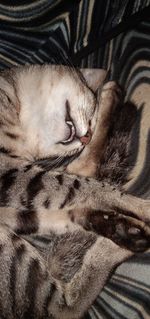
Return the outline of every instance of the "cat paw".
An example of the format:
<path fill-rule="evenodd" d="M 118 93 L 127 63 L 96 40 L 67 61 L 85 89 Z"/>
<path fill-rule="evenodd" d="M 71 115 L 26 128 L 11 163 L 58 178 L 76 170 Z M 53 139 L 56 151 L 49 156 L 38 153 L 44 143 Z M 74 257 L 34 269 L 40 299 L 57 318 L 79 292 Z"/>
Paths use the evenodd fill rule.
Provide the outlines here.
<path fill-rule="evenodd" d="M 87 222 L 87 226 L 89 226 L 91 230 L 101 235 L 110 239 L 115 242 L 118 246 L 124 247 L 134 252 L 142 252 L 150 247 L 150 227 L 143 222 L 132 217 L 121 215 L 123 214 L 117 214 L 114 212 L 108 214 L 106 213 L 91 212 L 88 217 Z"/>
<path fill-rule="evenodd" d="M 110 81 L 106 83 L 105 83 L 102 89 L 101 96 L 103 98 L 107 97 L 107 99 L 110 99 L 116 106 L 121 100 L 122 102 L 123 97 L 123 93 L 121 87 L 114 81 Z"/>
<path fill-rule="evenodd" d="M 132 223 L 130 221 L 126 220 L 123 219 L 125 218 L 120 218 L 120 221 L 118 218 L 118 220 L 115 227 L 115 231 L 112 237 L 112 240 L 120 246 L 121 246 L 125 247 L 134 252 L 141 252 L 149 248 L 150 246 L 150 237 L 144 229 L 144 227 L 140 227 L 139 225 L 132 225 Z"/>

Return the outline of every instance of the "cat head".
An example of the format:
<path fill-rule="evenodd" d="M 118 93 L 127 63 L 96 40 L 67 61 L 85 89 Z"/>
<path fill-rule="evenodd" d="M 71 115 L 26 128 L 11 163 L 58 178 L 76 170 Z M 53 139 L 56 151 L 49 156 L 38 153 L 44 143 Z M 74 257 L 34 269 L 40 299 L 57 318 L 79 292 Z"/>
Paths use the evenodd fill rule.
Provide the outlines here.
<path fill-rule="evenodd" d="M 95 124 L 96 114 L 96 106 L 97 104 L 95 92 L 100 82 L 100 76 L 98 71 L 94 71 L 82 70 L 82 73 L 78 70 L 69 67 L 61 66 L 39 66 L 35 66 L 23 67 L 14 69 L 11 75 L 13 87 L 15 87 L 14 94 L 16 94 L 18 101 L 16 111 L 18 115 L 18 119 L 16 127 L 7 127 L 7 140 L 10 139 L 10 144 L 14 153 L 19 156 L 29 159 L 43 162 L 50 158 L 54 160 L 56 166 L 73 157 L 79 154 L 91 139 Z M 15 134 L 17 130 L 16 139 L 11 140 L 11 134 Z M 10 101 L 11 97 L 7 86 L 7 94 Z M 8 107 L 7 112 L 11 109 Z"/>

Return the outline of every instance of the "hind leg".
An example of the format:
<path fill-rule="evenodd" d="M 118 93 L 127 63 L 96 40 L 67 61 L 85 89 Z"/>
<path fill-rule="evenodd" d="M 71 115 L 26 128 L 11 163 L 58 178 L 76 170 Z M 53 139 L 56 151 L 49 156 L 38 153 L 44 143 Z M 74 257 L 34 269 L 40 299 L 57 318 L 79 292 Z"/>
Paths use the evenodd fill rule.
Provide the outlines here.
<path fill-rule="evenodd" d="M 56 293 L 51 301 L 50 310 L 55 319 L 77 319 L 82 317 L 84 313 L 90 306 L 97 296 L 103 287 L 111 271 L 119 264 L 132 255 L 132 253 L 125 249 L 121 248 L 106 238 L 104 238 L 97 236 L 93 233 L 85 232 L 83 229 L 78 232 L 74 233 L 70 236 L 68 243 L 68 238 L 65 238 L 65 241 L 60 243 L 57 247 L 57 253 L 52 260 L 53 267 L 51 270 L 52 277 L 59 283 L 60 290 L 59 290 L 62 302 L 59 302 L 58 293 Z M 75 265 L 76 270 L 72 275 L 72 265 Z M 75 246 L 75 253 L 73 256 L 74 248 Z M 64 256 L 64 251 L 65 253 L 65 259 Z"/>

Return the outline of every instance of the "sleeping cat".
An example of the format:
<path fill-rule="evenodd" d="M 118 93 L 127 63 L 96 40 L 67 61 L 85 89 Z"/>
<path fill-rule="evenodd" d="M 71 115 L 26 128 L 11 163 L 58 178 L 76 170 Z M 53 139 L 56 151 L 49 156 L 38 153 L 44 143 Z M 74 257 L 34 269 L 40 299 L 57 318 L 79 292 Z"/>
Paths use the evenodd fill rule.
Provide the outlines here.
<path fill-rule="evenodd" d="M 118 214 L 123 213 L 124 218 L 129 222 L 129 227 L 138 227 L 143 229 L 148 239 L 150 231 L 148 223 L 150 206 L 149 202 L 124 193 L 118 188 L 88 176 L 94 176 L 104 148 L 109 127 L 109 119 L 118 101 L 117 95 L 120 91 L 113 82 L 106 83 L 99 94 L 93 93 L 103 81 L 97 72 L 96 78 L 92 77 L 92 85 L 87 73 L 84 78 L 80 72 L 63 66 L 46 66 L 27 66 L 1 72 L 0 81 L 0 131 L 1 137 L 0 154 L 1 158 L 0 177 L 0 203 L 1 207 L 0 214 L 1 231 L 0 240 L 0 312 L 3 318 L 13 319 L 18 318 L 80 318 L 95 298 L 105 281 L 111 269 L 120 262 L 131 255 L 130 251 L 121 248 L 112 242 L 84 229 L 72 221 L 72 216 L 80 224 L 80 217 L 84 217 L 85 224 L 89 210 L 103 211 L 108 214 L 115 210 Z"/>

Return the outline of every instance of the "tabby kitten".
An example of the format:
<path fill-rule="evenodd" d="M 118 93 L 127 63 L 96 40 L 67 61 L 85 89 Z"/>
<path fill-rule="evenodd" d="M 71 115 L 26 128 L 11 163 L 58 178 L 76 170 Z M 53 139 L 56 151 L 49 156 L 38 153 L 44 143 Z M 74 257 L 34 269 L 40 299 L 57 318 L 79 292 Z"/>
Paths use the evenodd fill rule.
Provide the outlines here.
<path fill-rule="evenodd" d="M 80 318 L 98 294 L 108 276 L 111 269 L 123 260 L 131 255 L 130 251 L 121 248 L 106 238 L 98 236 L 92 232 L 87 232 L 79 225 L 72 222 L 70 216 L 76 216 L 78 208 L 80 215 L 85 208 L 110 212 L 114 210 L 123 212 L 131 221 L 131 225 L 137 225 L 139 218 L 148 237 L 150 228 L 144 224 L 149 220 L 149 201 L 145 201 L 123 193 L 118 189 L 107 183 L 97 181 L 95 178 L 79 177 L 79 175 L 95 175 L 98 158 L 103 150 L 108 130 L 108 120 L 111 113 L 112 99 L 107 99 L 106 93 L 114 91 L 114 84 L 108 83 L 103 88 L 100 100 L 100 107 L 98 111 L 98 101 L 92 90 L 101 82 L 98 72 L 95 79 L 89 89 L 87 74 L 83 77 L 79 72 L 63 66 L 31 66 L 16 68 L 2 72 L 0 76 L 0 158 L 0 190 L 0 226 L 1 230 L 0 239 L 0 310 L 1 318 L 13 319 L 20 318 L 59 318 L 71 319 Z M 100 145 L 99 152 L 94 152 L 95 145 Z M 85 170 L 83 166 L 84 161 L 90 161 Z M 98 133 L 101 126 L 104 130 L 104 135 Z M 104 113 L 105 105 L 109 108 Z M 75 211 L 70 215 L 71 209 Z M 91 158 L 91 149 L 93 153 Z"/>

